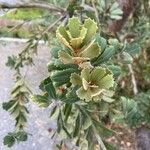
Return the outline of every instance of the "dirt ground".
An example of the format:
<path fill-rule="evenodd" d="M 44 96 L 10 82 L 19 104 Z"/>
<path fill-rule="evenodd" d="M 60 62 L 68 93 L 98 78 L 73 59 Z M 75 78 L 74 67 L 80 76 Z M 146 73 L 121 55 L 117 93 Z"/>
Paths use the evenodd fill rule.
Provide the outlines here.
<path fill-rule="evenodd" d="M 112 125 L 112 128 L 115 132 L 116 130 L 116 135 L 111 137 L 107 139 L 107 141 L 115 145 L 116 145 L 117 148 L 119 148 L 119 150 L 134 150 L 136 149 L 135 146 L 136 148 L 135 143 L 136 145 L 134 138 L 135 140 L 135 131 L 133 130 L 128 129 L 120 125 Z"/>

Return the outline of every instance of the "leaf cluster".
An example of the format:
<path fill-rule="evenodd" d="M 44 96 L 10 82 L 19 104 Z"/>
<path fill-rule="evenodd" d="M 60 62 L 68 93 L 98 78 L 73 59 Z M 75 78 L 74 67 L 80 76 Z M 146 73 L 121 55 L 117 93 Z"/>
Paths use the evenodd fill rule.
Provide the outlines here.
<path fill-rule="evenodd" d="M 112 71 L 117 76 L 119 73 L 119 69 L 117 66 L 109 65 L 107 67 L 106 63 L 117 53 L 122 49 L 122 45 L 115 39 L 110 39 L 108 40 L 101 36 L 96 33 L 95 28 L 92 28 L 93 24 L 95 27 L 95 21 L 88 19 L 90 20 L 85 21 L 84 27 L 79 23 L 78 18 L 74 17 L 69 20 L 69 24 L 65 27 L 61 25 L 56 32 L 58 39 L 64 46 L 62 46 L 59 44 L 51 49 L 52 59 L 48 64 L 48 69 L 50 73 L 49 77 L 42 81 L 40 85 L 40 89 L 44 92 L 40 95 L 33 95 L 31 99 L 40 106 L 45 107 L 52 106 L 51 115 L 50 113 L 51 118 L 57 121 L 57 128 L 54 132 L 54 136 L 61 135 L 62 141 L 60 144 L 60 148 L 65 143 L 65 139 L 71 139 L 76 146 L 80 148 L 84 145 L 85 149 L 93 149 L 98 144 L 102 149 L 106 149 L 107 146 L 112 147 L 105 141 L 105 137 L 112 135 L 113 131 L 106 127 L 103 120 L 106 116 L 111 111 L 111 104 L 116 100 L 112 99 L 114 87 L 114 81 Z M 93 54 L 96 49 L 101 52 L 97 55 Z M 91 45 L 97 45 L 95 48 L 90 50 Z M 86 31 L 84 36 L 79 33 L 84 31 L 82 30 Z M 75 32 L 75 24 L 77 29 Z M 73 61 L 75 60 L 81 60 L 79 61 Z M 88 51 L 86 55 L 86 50 Z M 112 70 L 111 72 L 108 68 Z"/>

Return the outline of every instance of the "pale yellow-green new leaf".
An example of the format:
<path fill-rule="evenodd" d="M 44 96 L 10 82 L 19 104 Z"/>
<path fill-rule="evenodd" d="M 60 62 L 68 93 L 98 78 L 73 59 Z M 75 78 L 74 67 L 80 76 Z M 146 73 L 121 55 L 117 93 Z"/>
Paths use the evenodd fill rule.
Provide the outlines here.
<path fill-rule="evenodd" d="M 86 68 L 82 70 L 81 73 L 81 78 L 84 78 L 88 83 L 90 79 L 90 69 Z"/>
<path fill-rule="evenodd" d="M 82 57 L 86 57 L 91 59 L 97 57 L 100 53 L 100 48 L 97 43 L 93 43 L 91 44 L 80 53 L 81 58 Z"/>
<path fill-rule="evenodd" d="M 71 18 L 70 17 L 68 24 L 69 30 L 72 37 L 75 38 L 79 37 L 80 33 L 80 23 L 79 18 L 75 17 Z"/>
<path fill-rule="evenodd" d="M 87 32 L 86 36 L 84 40 L 84 43 L 86 43 L 90 41 L 93 36 L 95 36 L 96 32 L 98 28 L 96 22 L 93 20 L 89 18 L 90 19 L 86 19 L 84 23 L 84 27 L 87 28 Z"/>
<path fill-rule="evenodd" d="M 100 82 L 101 78 L 103 78 L 105 76 L 106 72 L 106 68 L 98 67 L 96 67 L 96 68 L 92 70 L 91 74 L 91 78 L 92 82 L 97 83 L 98 83 L 99 80 Z"/>
<path fill-rule="evenodd" d="M 64 27 L 61 26 L 57 29 L 56 34 L 57 38 L 59 39 L 61 43 L 62 43 L 66 46 L 72 50 L 73 50 L 71 46 L 70 45 L 69 41 L 69 37 Z"/>
<path fill-rule="evenodd" d="M 78 85 L 82 85 L 82 81 L 80 76 L 76 73 L 72 73 L 70 78 L 70 82 L 75 86 Z"/>
<path fill-rule="evenodd" d="M 77 38 L 74 38 L 70 40 L 70 45 L 74 48 L 72 49 L 76 49 L 74 51 L 79 49 L 81 47 L 82 41 L 83 41 L 81 37 Z"/>
<path fill-rule="evenodd" d="M 113 76 L 112 74 L 106 74 L 106 76 L 102 78 L 102 79 L 97 82 L 97 83 L 99 87 L 104 89 L 108 89 L 114 85 L 114 81 Z"/>
<path fill-rule="evenodd" d="M 83 78 L 82 79 L 82 83 L 84 90 L 87 90 L 89 87 L 89 85 L 87 81 Z"/>
<path fill-rule="evenodd" d="M 83 40 L 84 39 L 87 33 L 87 29 L 84 27 L 82 27 L 80 32 L 80 36 Z"/>
<path fill-rule="evenodd" d="M 78 89 L 76 93 L 77 93 L 77 95 L 79 98 L 88 102 L 92 99 L 90 92 L 83 89 L 85 88 L 82 87 Z"/>

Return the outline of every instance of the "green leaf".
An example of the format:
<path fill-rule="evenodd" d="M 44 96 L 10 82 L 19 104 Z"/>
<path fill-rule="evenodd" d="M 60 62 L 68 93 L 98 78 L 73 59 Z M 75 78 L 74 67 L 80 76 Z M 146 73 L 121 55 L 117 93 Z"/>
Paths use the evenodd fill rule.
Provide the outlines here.
<path fill-rule="evenodd" d="M 84 40 L 84 43 L 88 43 L 94 35 L 95 35 L 98 28 L 96 22 L 95 24 L 94 20 L 88 19 L 86 19 L 84 23 L 84 27 L 87 28 L 87 33 Z"/>
<path fill-rule="evenodd" d="M 115 53 L 115 49 L 114 46 L 108 46 L 103 53 L 99 56 L 98 57 L 94 62 L 91 63 L 94 65 L 100 65 L 100 64 L 105 62 L 109 60 L 113 55 Z"/>
<path fill-rule="evenodd" d="M 47 78 L 43 81 L 41 82 L 40 87 L 43 91 L 47 92 L 50 98 L 56 99 L 57 98 L 56 94 L 56 90 L 55 90 L 54 86 L 50 77 Z"/>
<path fill-rule="evenodd" d="M 132 99 L 129 99 L 125 97 L 121 97 L 123 113 L 125 119 L 130 126 L 137 126 L 140 121 L 143 117 L 140 113 L 139 106 L 138 108 L 137 102 Z"/>
<path fill-rule="evenodd" d="M 45 89 L 45 85 L 49 84 L 51 82 L 51 78 L 49 77 L 47 77 L 47 78 L 43 80 L 40 84 L 40 86 L 39 86 L 42 91 L 46 92 Z"/>
<path fill-rule="evenodd" d="M 100 88 L 105 89 L 110 89 L 108 88 L 113 87 L 114 83 L 113 75 L 112 74 L 108 75 L 110 74 L 107 75 L 100 80 L 99 80 L 97 84 L 98 84 Z"/>
<path fill-rule="evenodd" d="M 55 82 L 60 83 L 58 82 L 63 83 L 65 83 L 63 84 L 70 82 L 70 78 L 71 74 L 72 73 L 76 72 L 76 70 L 71 68 L 70 69 L 62 70 L 63 71 L 58 71 L 54 72 L 51 76 L 51 79 Z"/>
<path fill-rule="evenodd" d="M 71 136 L 69 132 L 68 131 L 68 130 L 65 125 L 62 114 L 62 112 L 61 110 L 58 117 L 58 121 L 57 121 L 60 125 L 60 129 L 58 128 L 61 132 L 61 129 L 63 129 L 68 137 L 71 139 Z"/>
<path fill-rule="evenodd" d="M 94 143 L 94 138 L 95 140 L 92 127 L 89 127 L 86 131 L 86 138 L 88 142 L 88 146 L 89 150 L 94 150 L 95 146 Z"/>
<path fill-rule="evenodd" d="M 78 50 L 81 46 L 83 40 L 80 36 L 79 38 L 74 38 L 70 40 L 70 45 L 76 50 Z"/>
<path fill-rule="evenodd" d="M 90 79 L 90 69 L 86 68 L 84 68 L 81 72 L 81 78 L 83 78 L 87 81 L 91 80 Z"/>
<path fill-rule="evenodd" d="M 73 87 L 72 89 L 67 92 L 66 96 L 68 100 L 67 99 L 67 103 L 74 103 L 78 98 L 76 92 L 78 88 L 77 86 Z"/>
<path fill-rule="evenodd" d="M 125 51 L 132 55 L 138 54 L 141 48 L 139 44 L 137 43 L 136 43 L 132 42 L 134 43 L 127 44 L 125 48 Z"/>
<path fill-rule="evenodd" d="M 97 135 L 97 130 L 96 132 L 94 125 L 93 127 L 94 135 L 99 145 L 100 149 L 105 150 L 107 150 L 103 142 L 102 138 L 98 133 Z"/>
<path fill-rule="evenodd" d="M 80 31 L 80 23 L 79 18 L 75 17 L 71 18 L 70 17 L 68 24 L 69 30 L 71 34 L 72 37 L 75 38 L 79 37 Z"/>
<path fill-rule="evenodd" d="M 52 61 L 47 64 L 48 70 L 50 72 L 55 70 L 59 70 L 56 68 L 58 68 L 55 64 L 55 63 L 56 62 Z"/>
<path fill-rule="evenodd" d="M 54 82 L 54 85 L 56 88 L 68 83 L 69 83 L 69 80 L 66 81 L 65 79 L 64 81 L 56 82 Z M 69 78 L 69 77 L 68 76 L 68 78 Z"/>
<path fill-rule="evenodd" d="M 78 89 L 76 93 L 77 93 L 77 95 L 79 98 L 88 102 L 89 101 L 92 99 L 91 94 L 91 93 L 83 89 L 85 88 L 82 87 Z"/>
<path fill-rule="evenodd" d="M 83 78 L 82 79 L 82 83 L 84 90 L 87 90 L 89 86 L 88 82 Z"/>
<path fill-rule="evenodd" d="M 117 77 L 122 73 L 121 67 L 120 66 L 112 65 L 108 65 L 109 70 L 111 70 L 114 76 Z"/>
<path fill-rule="evenodd" d="M 58 58 L 58 54 L 59 50 L 63 49 L 62 48 L 57 46 L 53 47 L 50 49 L 50 51 L 51 53 L 54 58 Z"/>
<path fill-rule="evenodd" d="M 70 82 L 75 86 L 78 85 L 82 85 L 82 81 L 80 76 L 76 73 L 72 73 L 70 78 Z"/>
<path fill-rule="evenodd" d="M 27 141 L 28 137 L 27 133 L 23 131 L 20 131 L 16 133 L 17 142 L 18 141 Z"/>
<path fill-rule="evenodd" d="M 70 115 L 72 108 L 72 104 L 66 104 L 65 107 L 64 112 L 65 118 L 64 120 L 66 123 Z"/>
<path fill-rule="evenodd" d="M 24 126 L 27 121 L 26 117 L 24 113 L 20 112 L 19 116 L 16 118 L 16 124 L 15 125 L 17 129 L 18 129 L 23 126 Z"/>
<path fill-rule="evenodd" d="M 14 118 L 17 118 L 18 117 L 20 113 L 22 108 L 21 107 L 20 105 L 16 105 L 11 113 Z"/>
<path fill-rule="evenodd" d="M 118 16 L 123 14 L 123 11 L 120 9 L 116 9 L 112 11 L 111 10 L 111 15 L 118 15 Z"/>
<path fill-rule="evenodd" d="M 65 64 L 69 64 L 73 63 L 72 56 L 67 53 L 64 51 L 59 51 L 59 54 L 58 54 L 61 61 Z"/>
<path fill-rule="evenodd" d="M 8 102 L 4 102 L 3 105 L 3 109 L 7 111 L 9 111 L 9 110 L 14 108 L 17 104 L 18 103 L 14 100 L 12 100 Z"/>
<path fill-rule="evenodd" d="M 39 106 L 42 107 L 48 107 L 50 103 L 50 101 L 46 95 L 34 95 L 30 98 L 35 102 L 38 103 Z"/>
<path fill-rule="evenodd" d="M 58 98 L 57 97 L 56 95 L 56 91 L 52 82 L 50 82 L 50 83 L 45 85 L 45 89 L 49 96 L 50 97 L 54 99 Z"/>
<path fill-rule="evenodd" d="M 122 60 L 121 58 L 122 63 L 127 64 L 128 64 L 132 63 L 133 59 L 131 55 L 129 53 L 125 52 L 124 51 L 121 55 Z"/>
<path fill-rule="evenodd" d="M 120 43 L 117 39 L 111 38 L 110 38 L 108 42 L 109 42 L 110 45 L 114 46 L 116 51 L 122 48 L 123 48 L 123 44 Z"/>
<path fill-rule="evenodd" d="M 97 67 L 93 69 L 91 73 L 91 81 L 94 83 L 98 83 L 106 74 L 106 68 L 98 67 Z"/>
<path fill-rule="evenodd" d="M 17 58 L 14 56 L 8 56 L 8 59 L 6 63 L 6 66 L 10 67 L 11 69 L 15 67 L 16 61 Z"/>
<path fill-rule="evenodd" d="M 96 131 L 97 129 L 97 133 L 98 133 L 103 137 L 108 137 L 113 135 L 116 133 L 114 131 L 106 127 L 105 128 L 105 124 L 104 126 L 101 122 L 94 119 L 93 122 L 93 126 L 94 124 Z"/>
<path fill-rule="evenodd" d="M 96 57 L 100 54 L 101 50 L 97 43 L 90 42 L 92 43 L 90 44 L 89 45 L 89 46 L 83 50 L 80 54 L 81 57 L 85 57 L 86 59 L 86 57 L 91 59 Z"/>
<path fill-rule="evenodd" d="M 68 34 L 65 28 L 65 27 L 60 26 L 57 30 L 56 33 L 57 38 L 61 41 L 60 42 L 64 44 L 64 45 L 72 50 L 72 48 L 69 43 L 69 41 L 70 39 Z"/>
<path fill-rule="evenodd" d="M 77 137 L 79 134 L 81 126 L 81 118 L 80 113 L 79 113 L 76 119 L 75 128 L 74 127 L 73 137 Z"/>
<path fill-rule="evenodd" d="M 49 72 L 57 70 L 64 70 L 69 68 L 78 69 L 78 66 L 74 64 L 63 64 L 60 60 L 56 59 L 58 60 L 54 60 L 48 63 L 48 70 Z"/>
<path fill-rule="evenodd" d="M 122 16 L 114 14 L 111 14 L 110 18 L 113 19 L 118 20 L 122 19 Z"/>
<path fill-rule="evenodd" d="M 119 6 L 118 2 L 114 2 L 111 6 L 110 11 L 117 10 L 115 9 L 119 8 Z"/>
<path fill-rule="evenodd" d="M 70 39 L 68 34 L 64 26 L 60 26 L 60 28 L 59 26 L 56 32 L 56 36 L 58 34 L 60 34 L 68 43 Z"/>
<path fill-rule="evenodd" d="M 123 106 L 122 104 L 123 108 L 123 112 L 125 116 L 127 116 L 129 112 L 130 113 L 133 109 L 134 108 L 138 105 L 137 104 L 133 99 L 129 99 L 124 97 L 121 97 L 121 99 Z"/>
<path fill-rule="evenodd" d="M 80 32 L 80 36 L 83 40 L 84 39 L 87 33 L 87 29 L 84 27 L 83 26 Z"/>
<path fill-rule="evenodd" d="M 59 109 L 56 105 L 51 111 L 50 116 L 52 120 L 54 120 L 58 118 L 60 110 Z"/>
<path fill-rule="evenodd" d="M 4 137 L 4 142 L 3 140 L 4 145 L 8 145 L 6 146 L 11 147 L 15 144 L 15 138 L 11 135 L 8 134 L 8 135 Z"/>
<path fill-rule="evenodd" d="M 82 116 L 82 127 L 85 131 L 86 130 L 92 125 L 92 122 L 90 118 L 84 114 L 80 115 Z"/>
<path fill-rule="evenodd" d="M 96 35 L 96 43 L 97 41 L 100 47 L 102 52 L 104 51 L 107 45 L 107 43 L 106 39 L 97 34 Z"/>

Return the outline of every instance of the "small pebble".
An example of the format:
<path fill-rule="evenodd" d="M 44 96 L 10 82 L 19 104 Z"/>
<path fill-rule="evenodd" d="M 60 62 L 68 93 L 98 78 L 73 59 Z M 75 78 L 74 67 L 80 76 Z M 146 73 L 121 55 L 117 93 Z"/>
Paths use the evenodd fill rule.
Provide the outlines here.
<path fill-rule="evenodd" d="M 121 145 L 124 145 L 125 144 L 124 141 L 121 141 Z"/>
<path fill-rule="evenodd" d="M 131 145 L 131 144 L 132 143 L 128 142 L 126 143 L 129 148 Z"/>

